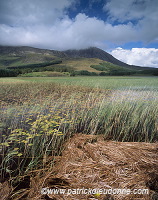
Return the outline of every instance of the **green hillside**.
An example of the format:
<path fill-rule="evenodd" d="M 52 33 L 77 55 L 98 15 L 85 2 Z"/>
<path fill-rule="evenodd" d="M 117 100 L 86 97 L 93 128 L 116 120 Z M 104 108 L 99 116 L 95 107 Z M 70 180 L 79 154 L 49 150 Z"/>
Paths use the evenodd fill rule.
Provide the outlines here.
<path fill-rule="evenodd" d="M 48 76 L 52 76 L 52 74 L 49 75 L 49 72 L 57 72 L 64 73 L 68 76 L 83 75 L 91 75 L 95 76 L 100 75 L 100 76 L 115 75 L 158 75 L 158 69 L 141 67 L 137 66 L 131 66 L 124 63 L 120 62 L 109 54 L 97 48 L 91 48 L 80 51 L 73 50 L 64 52 L 60 51 L 48 50 L 40 49 L 29 47 L 10 47 L 0 46 L 0 77 L 13 76 L 17 76 L 29 73 L 33 73 L 34 77 L 38 74 L 33 72 L 47 72 Z M 43 74 L 42 77 L 47 75 Z M 122 64 L 122 66 L 119 65 Z"/>
<path fill-rule="evenodd" d="M 87 71 L 91 73 L 93 72 L 97 74 L 94 75 L 96 75 L 103 71 L 101 70 L 96 69 L 90 66 L 94 65 L 98 65 L 103 61 L 99 59 L 95 58 L 60 58 L 56 56 L 50 55 L 36 54 L 38 53 L 27 54 L 27 53 L 24 55 L 16 56 L 10 55 L 4 55 L 0 56 L 0 69 L 14 70 L 18 74 L 24 74 L 28 73 L 45 71 L 66 72 L 73 73 L 71 72 L 78 74 L 79 71 Z M 36 73 L 33 74 L 36 76 Z M 87 75 L 89 74 L 84 74 Z"/>
<path fill-rule="evenodd" d="M 99 65 L 91 65 L 91 68 L 98 70 L 99 72 L 101 71 L 100 75 L 131 75 L 136 73 L 136 70 L 125 68 L 127 67 L 123 67 L 116 65 L 113 64 L 108 62 L 101 62 L 103 63 L 99 63 Z"/>
<path fill-rule="evenodd" d="M 47 62 L 45 63 L 51 62 L 59 58 L 55 57 L 56 56 L 46 56 L 42 54 L 38 54 L 34 53 L 35 54 L 26 54 L 23 56 L 18 56 L 2 55 L 0 57 L 0 68 L 16 67 L 26 65 L 24 66 L 31 64 L 36 64 L 43 63 Z"/>

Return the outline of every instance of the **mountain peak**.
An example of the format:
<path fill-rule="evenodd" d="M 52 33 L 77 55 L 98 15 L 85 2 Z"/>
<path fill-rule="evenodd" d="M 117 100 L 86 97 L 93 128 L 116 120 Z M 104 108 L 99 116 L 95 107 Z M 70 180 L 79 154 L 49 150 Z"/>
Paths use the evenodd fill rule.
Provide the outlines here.
<path fill-rule="evenodd" d="M 47 55 L 53 56 L 53 59 L 58 58 L 58 59 L 75 58 L 97 58 L 103 61 L 109 62 L 113 64 L 117 65 L 130 69 L 147 69 L 147 67 L 141 67 L 141 68 L 138 66 L 129 65 L 115 58 L 110 54 L 103 50 L 96 47 L 89 47 L 85 49 L 76 50 L 70 49 L 72 50 L 60 51 L 55 50 L 41 49 L 32 47 L 24 46 L 4 46 L 0 45 L 0 55 L 19 56 L 25 56 L 26 54 L 30 54 L 39 55 L 38 58 L 39 61 L 40 55 L 48 56 Z M 36 55 L 35 58 L 37 57 Z M 48 59 L 47 57 L 46 60 Z"/>
<path fill-rule="evenodd" d="M 127 64 L 118 60 L 108 53 L 103 50 L 100 49 L 96 47 L 89 47 L 89 48 L 77 50 L 67 50 L 62 52 L 64 53 L 69 57 L 78 58 L 82 57 L 89 58 L 98 58 L 104 61 L 110 62 L 117 65 L 122 66 L 128 67 L 131 66 Z"/>

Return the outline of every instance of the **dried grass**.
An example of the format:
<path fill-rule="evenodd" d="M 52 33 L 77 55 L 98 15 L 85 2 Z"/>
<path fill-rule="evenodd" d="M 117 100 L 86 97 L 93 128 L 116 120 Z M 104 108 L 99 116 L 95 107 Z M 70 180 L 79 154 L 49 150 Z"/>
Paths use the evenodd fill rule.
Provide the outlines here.
<path fill-rule="evenodd" d="M 107 199 L 136 200 L 140 199 L 144 200 L 157 199 L 158 185 L 158 144 L 156 143 L 123 142 L 105 141 L 102 136 L 77 134 L 65 143 L 65 148 L 61 156 L 56 157 L 56 163 L 51 171 L 40 171 L 36 172 L 36 176 L 30 179 L 30 190 L 27 189 L 23 192 L 27 193 L 27 197 L 20 197 L 20 199 L 28 199 L 32 200 L 39 199 L 62 199 L 69 200 L 76 199 L 74 200 L 85 199 Z M 149 189 L 149 195 L 133 195 L 135 194 L 127 195 L 101 195 L 96 197 L 95 195 L 54 195 L 41 195 L 40 192 L 41 188 L 47 188 L 45 187 L 59 189 L 63 188 L 65 189 L 90 188 L 92 189 L 97 188 L 101 189 L 120 188 L 120 189 L 127 188 L 132 190 L 135 189 Z M 14 199 L 19 199 L 19 195 L 14 195 Z"/>

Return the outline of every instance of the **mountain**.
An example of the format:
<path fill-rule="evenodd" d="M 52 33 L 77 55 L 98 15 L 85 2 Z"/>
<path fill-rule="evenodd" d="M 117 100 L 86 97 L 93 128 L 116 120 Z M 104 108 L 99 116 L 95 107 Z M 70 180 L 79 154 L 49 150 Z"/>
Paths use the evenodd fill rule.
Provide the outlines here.
<path fill-rule="evenodd" d="M 70 72 L 74 71 L 75 73 L 79 71 L 87 71 L 90 73 L 100 74 L 101 73 L 105 75 L 127 75 L 134 74 L 138 72 L 138 74 L 144 74 L 151 75 L 156 73 L 156 76 L 158 73 L 155 68 L 142 67 L 138 66 L 129 65 L 117 59 L 108 53 L 100 49 L 95 47 L 91 47 L 86 49 L 76 50 L 70 50 L 62 51 L 42 49 L 24 46 L 0 46 L 0 68 L 5 69 L 3 68 L 12 69 L 21 69 L 20 73 L 26 73 L 34 71 L 37 72 L 42 71 L 47 71 Z M 87 73 L 83 75 L 88 75 Z"/>
<path fill-rule="evenodd" d="M 0 68 L 12 67 L 16 67 L 24 65 L 33 64 L 44 63 L 51 62 L 55 60 L 63 59 L 63 58 L 67 56 L 63 53 L 59 51 L 43 49 L 36 48 L 24 46 L 0 46 Z"/>
<path fill-rule="evenodd" d="M 0 44 L 0 55 L 21 56 L 22 56 L 29 53 L 34 53 L 46 55 L 50 55 L 54 56 L 61 57 L 61 58 L 66 56 L 65 54 L 60 51 L 53 50 L 43 49 L 36 48 L 32 47 L 24 46 L 1 46 Z"/>
<path fill-rule="evenodd" d="M 19 56 L 24 56 L 27 54 L 36 54 L 48 56 L 53 56 L 54 58 L 58 57 L 56 58 L 97 58 L 104 61 L 109 62 L 116 65 L 122 66 L 128 68 L 139 69 L 140 66 L 136 66 L 127 64 L 117 59 L 110 54 L 96 47 L 91 47 L 86 49 L 74 50 L 59 51 L 55 50 L 41 49 L 32 47 L 24 46 L 0 46 L 0 55 Z M 141 67 L 141 69 L 148 69 L 145 67 Z"/>
<path fill-rule="evenodd" d="M 97 58 L 107 62 L 111 63 L 115 65 L 117 65 L 130 69 L 142 70 L 143 69 L 152 69 L 149 67 L 144 67 L 132 65 L 127 64 L 117 59 L 110 54 L 105 51 L 102 50 L 96 47 L 90 47 L 90 48 L 78 50 L 71 50 L 63 51 L 64 55 L 65 53 L 68 57 L 75 58 L 82 58 L 80 57 L 89 58 Z"/>
<path fill-rule="evenodd" d="M 94 47 L 90 47 L 90 48 L 78 50 L 70 50 L 64 51 L 62 52 L 68 56 L 68 57 L 77 58 L 81 57 L 88 58 L 98 58 L 104 61 L 106 61 L 120 66 L 124 66 L 129 67 L 129 65 L 123 62 L 122 62 L 115 58 L 113 56 L 106 52 L 98 48 Z"/>

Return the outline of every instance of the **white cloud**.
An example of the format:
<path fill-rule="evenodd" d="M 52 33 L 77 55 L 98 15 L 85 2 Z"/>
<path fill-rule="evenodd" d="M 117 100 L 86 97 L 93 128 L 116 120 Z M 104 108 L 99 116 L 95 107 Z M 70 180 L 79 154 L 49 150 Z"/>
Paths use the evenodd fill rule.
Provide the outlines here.
<path fill-rule="evenodd" d="M 145 42 L 157 42 L 158 40 L 158 27 L 157 23 L 158 15 L 158 1 L 156 0 L 109 0 L 105 5 L 103 9 L 106 13 L 107 11 L 109 15 L 109 19 L 110 23 L 118 22 L 123 23 L 125 23 L 129 21 L 134 24 L 134 29 L 137 30 L 137 40 L 139 40 Z M 130 36 L 129 39 L 130 41 Z"/>
<path fill-rule="evenodd" d="M 133 3 L 135 0 L 109 0 L 104 9 L 108 10 L 111 19 L 124 22 L 126 20 L 139 19 L 138 24 L 134 24 L 130 22 L 123 24 L 108 22 L 93 17 L 89 17 L 84 14 L 78 13 L 74 19 L 70 19 L 66 12 L 68 8 L 76 8 L 78 0 L 5 0 L 0 0 L 0 44 L 7 45 L 26 45 L 44 48 L 56 49 L 85 48 L 89 46 L 97 46 L 105 49 L 109 43 L 111 43 L 119 45 L 127 42 L 138 41 L 152 42 L 150 41 L 158 42 L 158 30 L 157 21 L 158 15 L 156 11 L 157 0 L 137 0 L 137 5 Z M 94 0 L 90 3 L 100 2 L 103 0 Z M 141 1 L 143 9 L 139 6 Z M 151 2 L 151 5 L 148 3 Z"/>
<path fill-rule="evenodd" d="M 40 24 L 34 25 L 29 25 L 24 27 L 22 26 L 12 26 L 0 24 L 0 29 L 1 36 L 0 40 L 0 44 L 15 45 L 28 45 L 45 48 L 57 49 L 84 48 L 90 46 L 96 46 L 101 45 L 107 41 L 116 42 L 127 42 L 129 37 L 133 41 L 137 36 L 137 34 L 132 25 L 133 24 L 111 26 L 113 25 L 104 22 L 94 17 L 92 19 L 84 14 L 79 13 L 74 20 L 65 15 L 63 19 L 59 19 L 51 25 Z"/>
<path fill-rule="evenodd" d="M 105 11 L 108 11 L 111 18 L 111 19 L 116 20 L 123 22 L 130 20 L 146 18 L 150 18 L 154 19 L 158 14 L 157 9 L 158 5 L 158 1 L 156 0 L 117 0 L 109 0 L 105 5 L 103 8 Z"/>
<path fill-rule="evenodd" d="M 133 48 L 130 50 L 123 49 L 119 47 L 110 52 L 114 57 L 126 63 L 131 65 L 135 65 L 149 67 L 154 67 L 158 68 L 158 49 L 152 48 Z"/>

